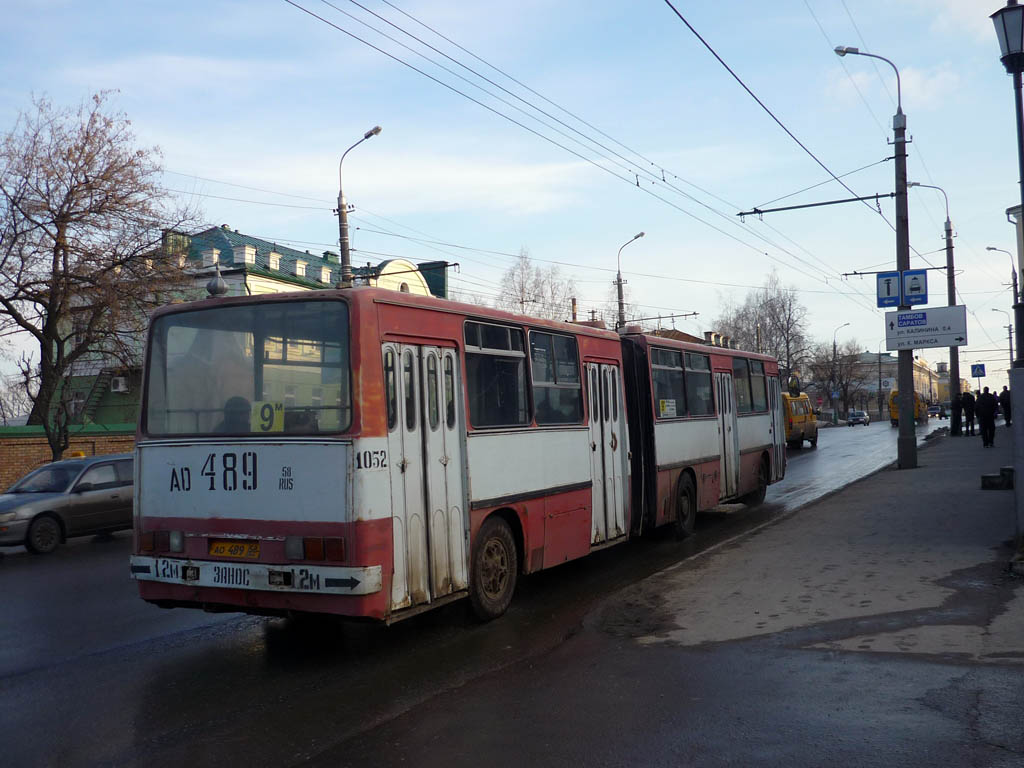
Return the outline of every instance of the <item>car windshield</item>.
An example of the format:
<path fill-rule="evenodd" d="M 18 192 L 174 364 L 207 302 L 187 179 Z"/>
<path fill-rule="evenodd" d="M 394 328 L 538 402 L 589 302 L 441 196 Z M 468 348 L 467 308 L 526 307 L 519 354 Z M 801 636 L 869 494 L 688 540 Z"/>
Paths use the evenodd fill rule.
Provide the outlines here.
<path fill-rule="evenodd" d="M 78 475 L 83 465 L 81 462 L 77 462 L 43 467 L 31 473 L 11 487 L 10 493 L 58 493 L 65 492 L 73 481 Z"/>

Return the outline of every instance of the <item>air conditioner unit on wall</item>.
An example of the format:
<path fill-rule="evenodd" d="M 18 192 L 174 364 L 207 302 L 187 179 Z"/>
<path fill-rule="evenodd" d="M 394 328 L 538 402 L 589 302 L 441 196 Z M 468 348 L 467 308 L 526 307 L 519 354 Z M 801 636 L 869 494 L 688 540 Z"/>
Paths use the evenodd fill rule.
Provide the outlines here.
<path fill-rule="evenodd" d="M 111 391 L 117 393 L 128 393 L 129 391 L 128 378 L 119 376 L 111 378 Z"/>

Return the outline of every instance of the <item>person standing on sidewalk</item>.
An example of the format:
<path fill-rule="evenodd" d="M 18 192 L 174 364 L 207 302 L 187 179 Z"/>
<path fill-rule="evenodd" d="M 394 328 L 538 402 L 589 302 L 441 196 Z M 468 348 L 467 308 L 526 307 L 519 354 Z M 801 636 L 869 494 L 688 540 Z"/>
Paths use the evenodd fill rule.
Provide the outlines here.
<path fill-rule="evenodd" d="M 964 412 L 965 425 L 964 430 L 965 435 L 973 436 L 975 433 L 974 427 L 975 407 L 975 399 L 973 394 L 969 390 L 962 395 L 961 400 Z"/>
<path fill-rule="evenodd" d="M 1003 413 L 1006 426 L 1010 426 L 1012 422 L 1012 403 L 1011 394 L 1006 385 L 998 396 L 999 403 Z"/>
<path fill-rule="evenodd" d="M 983 441 L 983 447 L 993 447 L 995 434 L 995 419 L 998 403 L 995 396 L 989 392 L 987 385 L 977 399 L 976 410 L 980 426 L 980 430 Z"/>

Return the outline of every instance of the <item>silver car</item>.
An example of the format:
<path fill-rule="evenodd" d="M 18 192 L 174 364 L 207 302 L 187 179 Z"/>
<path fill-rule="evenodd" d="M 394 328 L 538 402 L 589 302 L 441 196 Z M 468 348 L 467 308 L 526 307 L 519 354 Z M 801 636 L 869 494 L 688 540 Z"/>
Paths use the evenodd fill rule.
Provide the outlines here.
<path fill-rule="evenodd" d="M 131 527 L 133 495 L 133 462 L 131 454 L 114 454 L 57 461 L 39 468 L 22 478 L 0 497 L 0 546 L 24 545 L 29 551 L 37 554 L 50 553 L 69 537 L 114 531 Z"/>

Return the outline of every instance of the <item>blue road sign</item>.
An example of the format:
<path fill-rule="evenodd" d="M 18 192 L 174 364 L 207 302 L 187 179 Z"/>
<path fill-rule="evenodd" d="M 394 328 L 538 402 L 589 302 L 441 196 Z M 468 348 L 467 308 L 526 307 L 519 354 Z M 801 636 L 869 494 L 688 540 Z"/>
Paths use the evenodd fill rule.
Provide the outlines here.
<path fill-rule="evenodd" d="M 971 364 L 971 377 L 976 378 L 986 377 L 985 364 Z"/>
<path fill-rule="evenodd" d="M 927 304 L 928 300 L 927 281 L 927 270 L 923 269 L 905 270 L 901 274 L 902 305 L 909 306 Z"/>
<path fill-rule="evenodd" d="M 900 273 L 895 271 L 877 273 L 877 306 L 881 308 L 899 306 L 900 300 Z"/>

